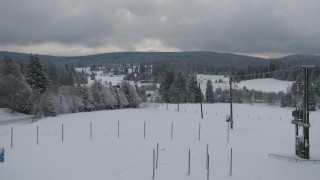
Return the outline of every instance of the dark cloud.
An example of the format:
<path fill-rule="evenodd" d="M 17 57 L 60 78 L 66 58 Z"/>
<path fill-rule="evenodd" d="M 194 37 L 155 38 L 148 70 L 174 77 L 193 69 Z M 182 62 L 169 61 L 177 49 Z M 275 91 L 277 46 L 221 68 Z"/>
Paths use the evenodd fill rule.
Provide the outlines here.
<path fill-rule="evenodd" d="M 112 51 L 157 50 L 161 51 L 176 50 L 186 51 L 191 50 L 202 50 L 232 52 L 246 54 L 287 54 L 291 53 L 320 54 L 320 24 L 318 23 L 320 2 L 316 0 L 297 1 L 287 0 L 120 0 L 110 0 L 106 1 L 98 0 L 10 0 L 0 0 L 0 50 L 22 50 L 42 51 L 53 54 L 71 54 L 92 53 L 104 51 Z M 72 51 L 68 51 L 69 46 Z"/>

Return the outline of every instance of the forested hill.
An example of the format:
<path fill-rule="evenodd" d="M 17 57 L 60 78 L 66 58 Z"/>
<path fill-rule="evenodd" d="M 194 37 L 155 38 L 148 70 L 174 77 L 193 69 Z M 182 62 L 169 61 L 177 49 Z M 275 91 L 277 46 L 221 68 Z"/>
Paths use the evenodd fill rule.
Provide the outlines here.
<path fill-rule="evenodd" d="M 266 72 L 281 70 L 304 64 L 311 64 L 317 66 L 315 73 L 310 74 L 317 79 L 320 72 L 320 56 L 308 55 L 292 55 L 274 59 L 268 59 L 234 54 L 230 53 L 223 53 L 203 51 L 199 51 L 197 52 L 122 52 L 108 53 L 84 56 L 73 56 L 65 57 L 59 56 L 39 55 L 41 62 L 48 64 L 50 63 L 58 65 L 63 65 L 68 64 L 74 67 L 104 67 L 102 66 L 115 68 L 115 65 L 126 64 L 153 65 L 153 76 L 160 76 L 165 71 L 181 71 L 187 73 L 214 74 L 218 75 L 219 74 L 223 75 L 228 74 L 236 75 L 259 74 Z M 251 79 L 269 77 L 285 80 L 298 80 L 300 73 L 292 72 L 284 72 L 276 74 L 268 74 L 268 76 L 254 76 L 252 77 L 246 76 L 246 79 Z M 27 63 L 30 57 L 30 54 L 0 51 L 0 59 L 4 59 L 5 55 L 13 59 L 19 63 Z"/>
<path fill-rule="evenodd" d="M 39 55 L 40 59 L 44 62 L 59 63 L 65 63 L 67 62 L 75 65 L 76 66 L 84 66 L 90 64 L 126 63 L 151 63 L 157 61 L 194 61 L 199 61 L 222 62 L 226 63 L 227 62 L 243 61 L 247 62 L 250 61 L 252 62 L 257 60 L 261 61 L 266 59 L 255 57 L 240 55 L 229 53 L 221 53 L 213 52 L 199 51 L 197 52 L 120 52 L 99 54 L 84 56 L 71 56 L 67 57 L 59 56 Z M 2 59 L 6 56 L 13 58 L 18 61 L 24 61 L 29 60 L 30 54 L 11 52 L 0 51 L 0 58 Z"/>

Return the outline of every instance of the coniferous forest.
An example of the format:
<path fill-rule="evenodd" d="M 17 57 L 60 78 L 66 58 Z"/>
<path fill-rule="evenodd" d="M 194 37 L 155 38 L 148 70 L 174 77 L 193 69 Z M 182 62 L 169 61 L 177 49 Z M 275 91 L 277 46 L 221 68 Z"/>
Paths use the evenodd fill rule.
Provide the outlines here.
<path fill-rule="evenodd" d="M 233 102 L 238 103 L 259 103 L 278 104 L 282 107 L 297 107 L 301 104 L 303 75 L 301 70 L 292 67 L 303 65 L 311 65 L 315 66 L 310 72 L 310 110 L 316 110 L 320 105 L 320 56 L 290 56 L 274 59 L 266 59 L 225 53 L 203 52 L 157 53 L 112 53 L 88 56 L 72 57 L 60 57 L 4 52 L 0 52 L 1 63 L 0 92 L 0 107 L 10 108 L 14 111 L 30 114 L 34 114 L 37 119 L 46 116 L 55 116 L 59 114 L 121 108 L 137 108 L 141 102 L 146 102 L 146 90 L 157 90 L 159 94 L 155 101 L 165 103 L 198 103 L 202 101 L 206 103 L 229 102 L 229 90 L 214 89 L 215 82 L 207 80 L 206 87 L 201 87 L 206 90 L 201 92 L 197 79 L 197 74 L 207 74 L 233 76 L 233 80 L 237 82 L 244 80 L 264 78 L 272 78 L 282 80 L 297 81 L 286 93 L 269 93 L 245 89 L 233 89 Z M 87 85 L 88 78 L 95 75 L 75 71 L 75 67 L 89 67 L 92 71 L 102 68 L 109 73 L 125 75 L 124 80 L 157 83 L 161 86 L 132 86 L 126 81 L 118 85 L 106 84 L 96 80 L 91 86 Z"/>

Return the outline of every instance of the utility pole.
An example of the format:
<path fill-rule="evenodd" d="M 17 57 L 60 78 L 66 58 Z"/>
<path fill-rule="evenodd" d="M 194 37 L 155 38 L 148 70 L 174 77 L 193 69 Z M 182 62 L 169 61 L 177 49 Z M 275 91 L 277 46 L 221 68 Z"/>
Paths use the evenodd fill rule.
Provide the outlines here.
<path fill-rule="evenodd" d="M 232 105 L 233 105 L 232 90 L 232 76 L 229 77 L 230 92 L 230 120 L 231 118 L 230 128 L 233 129 L 233 121 L 234 123 L 233 116 L 233 110 Z"/>
<path fill-rule="evenodd" d="M 301 69 L 303 70 L 304 76 L 303 97 L 303 106 L 301 111 L 301 109 L 297 109 L 292 112 L 293 119 L 290 123 L 295 124 L 295 139 L 296 143 L 295 148 L 296 155 L 302 158 L 306 159 L 310 159 L 310 153 L 309 146 L 310 148 L 309 137 L 309 130 L 310 126 L 309 119 L 309 95 L 308 97 L 309 91 L 309 70 L 315 66 L 304 65 L 303 66 L 295 67 L 293 68 Z M 303 131 L 302 134 L 303 135 L 299 135 L 299 130 L 301 126 Z"/>
<path fill-rule="evenodd" d="M 304 76 L 305 80 L 304 78 L 305 83 L 304 86 L 304 90 L 303 113 L 303 124 L 304 122 L 305 126 L 303 126 L 303 134 L 304 140 L 303 142 L 305 155 L 305 159 L 310 159 L 309 144 L 309 129 L 310 125 L 309 120 L 309 95 L 308 97 L 309 91 L 309 68 L 311 68 L 307 66 L 303 66 Z"/>

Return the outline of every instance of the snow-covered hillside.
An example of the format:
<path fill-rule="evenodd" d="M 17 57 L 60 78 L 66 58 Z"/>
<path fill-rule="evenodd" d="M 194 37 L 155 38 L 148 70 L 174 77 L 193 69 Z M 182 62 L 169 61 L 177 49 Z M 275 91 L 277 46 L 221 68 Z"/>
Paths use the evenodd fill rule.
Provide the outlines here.
<path fill-rule="evenodd" d="M 238 89 L 243 89 L 245 85 L 248 90 L 252 90 L 268 92 L 287 92 L 288 87 L 292 85 L 293 81 L 283 81 L 270 78 L 265 78 L 267 79 L 258 79 L 242 81 L 233 85 L 233 88 Z M 207 80 L 209 80 L 210 79 L 213 83 L 213 87 L 214 89 L 221 88 L 222 90 L 229 89 L 229 78 L 224 76 L 210 75 L 203 75 L 199 74 L 201 75 L 197 75 L 198 80 L 201 84 L 202 89 L 205 93 L 206 84 Z"/>
<path fill-rule="evenodd" d="M 253 89 L 258 91 L 271 92 L 278 92 L 282 91 L 283 92 L 287 92 L 288 87 L 290 87 L 293 83 L 293 81 L 283 81 L 270 78 L 265 78 L 267 79 L 258 79 L 242 81 L 241 82 L 236 84 L 237 87 L 242 89 L 245 87 L 250 90 Z"/>
<path fill-rule="evenodd" d="M 127 180 L 131 179 L 148 180 L 152 179 L 152 169 L 153 150 L 159 142 L 159 163 L 158 168 L 155 172 L 155 179 L 162 180 L 194 180 L 207 179 L 206 162 L 206 145 L 209 144 L 210 163 L 209 174 L 211 179 L 264 180 L 279 179 L 302 180 L 300 179 L 317 180 L 320 176 L 320 163 L 311 163 L 290 161 L 267 156 L 271 153 L 294 157 L 294 127 L 291 123 L 291 109 L 279 108 L 274 106 L 235 104 L 234 109 L 235 124 L 234 129 L 230 131 L 230 142 L 227 144 L 227 129 L 226 116 L 229 112 L 229 104 L 204 104 L 204 119 L 200 119 L 200 106 L 196 104 L 180 104 L 180 112 L 176 111 L 177 105 L 169 104 L 168 109 L 165 104 L 158 106 L 150 106 L 150 108 L 115 110 L 59 115 L 53 118 L 44 118 L 37 122 L 29 124 L 21 124 L 0 126 L 0 147 L 5 148 L 5 162 L 0 164 L 0 180 L 18 180 L 22 179 L 43 180 L 71 179 L 82 180 Z M 310 113 L 311 127 L 310 131 L 311 147 L 311 159 L 320 159 L 320 111 Z M 230 149 L 233 148 L 233 171 L 232 176 L 229 175 Z M 191 152 L 191 174 L 187 176 L 189 148 Z M 11 127 L 13 125 L 13 146 L 11 149 Z M 146 137 L 144 140 L 144 121 L 146 125 Z M 90 136 L 90 125 L 92 121 L 92 140 Z M 171 126 L 173 122 L 173 139 L 171 139 Z M 38 146 L 37 143 L 37 126 L 39 131 Z M 199 139 L 199 122 L 201 126 L 200 141 Z M 62 143 L 62 123 L 64 135 Z M 120 125 L 118 137 L 118 120 Z"/>

